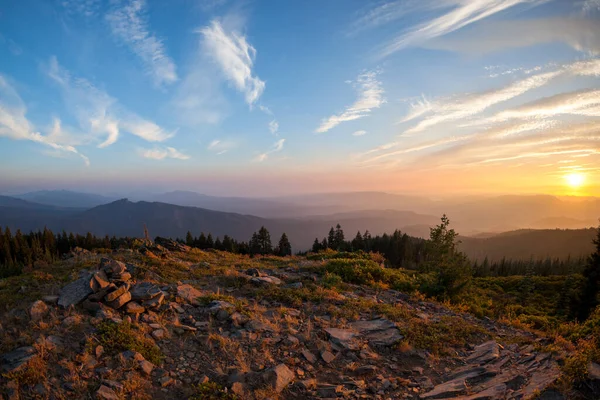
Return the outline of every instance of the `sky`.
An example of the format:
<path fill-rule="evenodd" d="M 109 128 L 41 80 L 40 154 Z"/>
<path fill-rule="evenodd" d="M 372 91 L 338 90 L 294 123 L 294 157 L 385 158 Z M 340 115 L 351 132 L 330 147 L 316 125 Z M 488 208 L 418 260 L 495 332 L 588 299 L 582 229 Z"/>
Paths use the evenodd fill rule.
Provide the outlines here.
<path fill-rule="evenodd" d="M 269 196 L 294 193 L 371 190 L 438 195 L 528 193 L 600 196 L 600 0 L 331 0 L 325 1 L 227 0 L 0 0 L 0 193 L 8 194 L 40 189 L 69 189 L 104 193 L 144 191 L 188 190 L 217 195 Z"/>

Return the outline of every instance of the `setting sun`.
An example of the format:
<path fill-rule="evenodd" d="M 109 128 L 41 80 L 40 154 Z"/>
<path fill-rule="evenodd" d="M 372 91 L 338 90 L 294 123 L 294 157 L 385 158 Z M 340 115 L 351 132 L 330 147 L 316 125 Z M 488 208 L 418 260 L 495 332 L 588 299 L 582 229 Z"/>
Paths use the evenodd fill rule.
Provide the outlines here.
<path fill-rule="evenodd" d="M 565 176 L 565 179 L 567 183 L 570 187 L 577 188 L 581 187 L 585 182 L 585 175 L 580 173 L 572 173 Z"/>

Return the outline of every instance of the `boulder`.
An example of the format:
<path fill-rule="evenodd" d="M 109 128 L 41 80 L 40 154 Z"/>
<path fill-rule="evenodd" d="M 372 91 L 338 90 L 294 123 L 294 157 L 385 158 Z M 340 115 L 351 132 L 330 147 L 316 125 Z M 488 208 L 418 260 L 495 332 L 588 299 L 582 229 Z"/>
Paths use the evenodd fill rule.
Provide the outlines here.
<path fill-rule="evenodd" d="M 105 385 L 101 385 L 99 389 L 96 391 L 95 395 L 96 399 L 101 400 L 119 400 L 119 397 L 116 392 L 112 389 Z"/>
<path fill-rule="evenodd" d="M 41 300 L 37 300 L 39 301 L 34 302 L 31 307 L 30 306 L 29 312 L 31 319 L 33 322 L 37 322 L 43 319 L 49 313 L 49 309 L 47 305 Z"/>
<path fill-rule="evenodd" d="M 378 319 L 374 320 L 353 322 L 349 324 L 352 329 L 360 334 L 360 336 L 367 340 L 370 345 L 381 346 L 391 346 L 401 341 L 404 337 L 394 323 L 385 319 Z"/>
<path fill-rule="evenodd" d="M 125 293 L 128 292 L 129 286 L 127 285 L 122 285 L 115 290 L 111 292 L 108 293 L 103 299 L 107 302 L 111 302 L 113 301 Z"/>
<path fill-rule="evenodd" d="M 6 353 L 0 356 L 0 369 L 4 372 L 17 372 L 26 367 L 30 359 L 35 356 L 35 350 L 32 346 L 27 346 L 18 348 L 8 353 Z"/>
<path fill-rule="evenodd" d="M 175 241 L 174 240 L 161 237 L 157 237 L 155 240 L 155 244 L 162 246 L 168 250 L 171 251 L 175 251 L 186 252 L 190 251 L 191 248 L 185 245 Z"/>
<path fill-rule="evenodd" d="M 131 288 L 132 300 L 136 301 L 145 300 L 149 300 L 159 296 L 162 292 L 159 287 L 150 282 L 141 282 L 136 284 Z"/>
<path fill-rule="evenodd" d="M 328 328 L 324 330 L 328 334 L 329 338 L 334 344 L 339 345 L 345 348 L 355 350 L 360 348 L 354 339 L 357 334 L 355 331 L 347 329 L 332 328 Z"/>
<path fill-rule="evenodd" d="M 145 308 L 136 302 L 132 301 L 131 301 L 126 304 L 125 312 L 131 314 L 140 314 L 144 312 Z"/>
<path fill-rule="evenodd" d="M 102 258 L 100 262 L 100 268 L 110 275 L 115 275 L 123 273 L 126 271 L 126 265 L 122 262 L 106 258 Z"/>
<path fill-rule="evenodd" d="M 94 273 L 90 282 L 90 286 L 92 289 L 94 293 L 95 293 L 104 288 L 110 285 L 110 283 L 106 274 L 103 270 L 101 270 Z"/>
<path fill-rule="evenodd" d="M 500 350 L 498 344 L 494 341 L 489 341 L 475 347 L 474 351 L 467 359 L 467 361 L 472 362 L 476 362 L 482 365 L 488 363 L 497 359 L 500 355 Z"/>
<path fill-rule="evenodd" d="M 197 298 L 202 296 L 202 293 L 189 284 L 183 284 L 177 286 L 177 296 L 181 298 L 189 303 L 191 303 Z"/>
<path fill-rule="evenodd" d="M 321 353 L 321 357 L 325 363 L 329 364 L 330 363 L 335 359 L 335 355 L 328 351 L 324 351 L 322 352 Z"/>
<path fill-rule="evenodd" d="M 271 276 L 263 276 L 259 277 L 255 277 L 251 279 L 251 282 L 257 285 L 270 285 L 268 284 L 277 285 L 281 285 L 282 281 L 278 278 Z"/>
<path fill-rule="evenodd" d="M 294 380 L 295 376 L 294 372 L 289 369 L 285 364 L 280 364 L 270 369 L 263 374 L 263 378 L 266 384 L 270 386 L 275 392 L 280 393 Z"/>
<path fill-rule="evenodd" d="M 118 309 L 125 305 L 126 304 L 131 300 L 131 293 L 127 291 L 126 292 L 122 294 L 118 297 L 112 301 L 106 303 L 106 305 L 114 309 Z"/>
<path fill-rule="evenodd" d="M 62 288 L 59 295 L 58 305 L 62 307 L 66 308 L 72 305 L 76 305 L 80 303 L 93 293 L 90 283 L 91 276 L 87 273 L 86 275 L 71 283 Z"/>
<path fill-rule="evenodd" d="M 165 295 L 161 292 L 159 295 L 149 300 L 143 302 L 142 305 L 146 308 L 156 308 L 160 306 L 163 302 L 165 298 Z"/>

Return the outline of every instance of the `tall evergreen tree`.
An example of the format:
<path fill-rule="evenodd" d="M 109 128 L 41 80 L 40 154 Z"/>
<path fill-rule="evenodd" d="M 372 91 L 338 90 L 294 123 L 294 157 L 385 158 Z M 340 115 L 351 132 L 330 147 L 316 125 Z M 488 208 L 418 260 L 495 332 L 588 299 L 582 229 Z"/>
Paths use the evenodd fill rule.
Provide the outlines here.
<path fill-rule="evenodd" d="M 288 256 L 292 255 L 292 248 L 286 233 L 283 233 L 279 241 L 278 246 L 278 255 L 281 256 Z"/>
<path fill-rule="evenodd" d="M 191 247 L 192 246 L 194 245 L 194 239 L 191 232 L 189 230 L 186 235 L 186 245 Z"/>
<path fill-rule="evenodd" d="M 260 254 L 268 254 L 272 253 L 272 245 L 269 231 L 263 226 L 262 226 L 258 232 L 258 242 L 260 250 Z"/>
<path fill-rule="evenodd" d="M 335 248 L 335 239 L 336 239 L 335 235 L 335 231 L 333 227 L 332 226 L 328 234 L 327 241 L 327 247 L 333 249 Z"/>
<path fill-rule="evenodd" d="M 321 244 L 319 242 L 318 238 L 315 238 L 315 242 L 314 240 L 311 251 L 314 253 L 316 253 L 320 251 L 321 249 Z"/>
<path fill-rule="evenodd" d="M 600 284 L 600 227 L 599 225 L 596 239 L 593 242 L 596 247 L 595 251 L 589 257 L 587 265 L 583 272 L 584 280 L 584 284 L 581 291 L 580 300 L 580 305 L 578 315 L 578 319 L 582 321 L 586 320 L 598 304 L 598 296 Z"/>

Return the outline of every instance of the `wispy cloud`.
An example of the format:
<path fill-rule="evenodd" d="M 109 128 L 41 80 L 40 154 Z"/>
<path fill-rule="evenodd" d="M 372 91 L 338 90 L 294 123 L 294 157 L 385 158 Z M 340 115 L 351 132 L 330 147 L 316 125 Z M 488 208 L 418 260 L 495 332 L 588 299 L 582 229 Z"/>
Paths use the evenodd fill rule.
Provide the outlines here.
<path fill-rule="evenodd" d="M 163 160 L 168 158 L 182 160 L 187 160 L 191 158 L 189 156 L 182 153 L 176 149 L 172 147 L 160 148 L 162 147 L 156 147 L 149 149 L 140 149 L 140 155 L 145 158 L 157 160 Z"/>
<path fill-rule="evenodd" d="M 279 124 L 277 120 L 273 120 L 269 122 L 269 130 L 273 135 L 277 135 L 277 133 L 279 129 Z"/>
<path fill-rule="evenodd" d="M 365 130 L 360 130 L 356 131 L 351 135 L 356 136 L 362 136 L 367 134 L 367 131 Z"/>
<path fill-rule="evenodd" d="M 527 47 L 539 44 L 552 43 L 564 43 L 579 51 L 595 54 L 600 54 L 600 32 L 597 19 L 564 17 L 556 18 L 530 19 L 524 20 L 492 21 L 477 25 L 427 42 L 422 45 L 427 48 L 446 50 L 479 55 L 503 50 L 511 48 Z"/>
<path fill-rule="evenodd" d="M 94 136 L 105 136 L 105 140 L 98 145 L 102 148 L 109 146 L 117 141 L 121 130 L 130 133 L 150 142 L 158 142 L 166 140 L 173 136 L 176 132 L 168 132 L 153 122 L 144 119 L 123 107 L 112 97 L 83 78 L 75 78 L 59 64 L 56 58 L 52 57 L 49 63 L 47 73 L 61 88 L 66 105 L 77 118 L 82 129 L 88 131 Z"/>
<path fill-rule="evenodd" d="M 146 14 L 146 4 L 145 0 L 119 0 L 111 11 L 105 16 L 110 26 L 113 34 L 118 41 L 128 46 L 142 61 L 145 67 L 146 72 L 157 86 L 173 83 L 178 79 L 176 71 L 176 67 L 172 59 L 167 55 L 163 41 L 153 34 L 150 30 Z"/>
<path fill-rule="evenodd" d="M 498 13 L 521 4 L 533 6 L 546 2 L 548 0 L 472 0 L 468 1 L 452 0 L 441 1 L 429 0 L 409 11 L 432 10 L 436 8 L 450 9 L 439 16 L 408 28 L 395 38 L 382 47 L 379 53 L 379 57 L 386 57 L 406 47 L 421 45 L 431 39 L 445 35 Z M 403 15 L 396 12 L 390 15 Z M 434 3 L 438 3 L 437 7 Z"/>
<path fill-rule="evenodd" d="M 434 102 L 425 101 L 415 104 L 408 116 L 404 118 L 401 122 L 407 122 L 427 114 L 432 114 L 421 121 L 415 126 L 405 131 L 405 135 L 410 135 L 422 131 L 435 125 L 451 121 L 461 120 L 473 115 L 477 114 L 496 104 L 507 101 L 546 84 L 551 80 L 561 74 L 560 70 L 536 75 L 515 82 L 505 87 L 493 90 L 483 93 L 473 94 L 462 97 L 447 99 Z"/>
<path fill-rule="evenodd" d="M 358 99 L 342 113 L 335 115 L 323 120 L 320 126 L 316 129 L 315 133 L 325 133 L 341 123 L 362 118 L 370 115 L 373 109 L 376 109 L 385 103 L 384 95 L 384 91 L 380 83 L 377 79 L 378 72 L 377 71 L 366 72 L 358 76 L 357 80 L 354 84 L 358 92 Z"/>
<path fill-rule="evenodd" d="M 281 139 L 276 142 L 273 145 L 269 150 L 263 153 L 258 155 L 255 159 L 255 161 L 260 162 L 262 162 L 268 159 L 269 155 L 273 154 L 274 153 L 279 152 L 283 149 L 285 141 L 285 139 Z"/>
<path fill-rule="evenodd" d="M 246 37 L 235 31 L 226 31 L 219 20 L 213 20 L 210 25 L 203 28 L 198 31 L 203 37 L 203 45 L 205 50 L 220 68 L 222 73 L 226 79 L 232 83 L 236 89 L 244 94 L 246 102 L 251 106 L 259 99 L 265 88 L 265 82 L 254 75 L 252 70 L 256 51 L 254 47 L 247 42 Z"/>
<path fill-rule="evenodd" d="M 207 151 L 208 150 L 215 153 L 219 155 L 223 154 L 236 147 L 237 145 L 236 141 L 230 140 L 222 140 L 216 139 L 212 141 L 211 141 L 207 147 Z"/>
<path fill-rule="evenodd" d="M 27 140 L 45 145 L 55 150 L 74 154 L 82 158 L 88 167 L 90 163 L 88 157 L 82 154 L 72 145 L 57 143 L 56 140 L 59 133 L 56 128 L 60 129 L 60 121 L 56 122 L 53 129 L 47 135 L 43 135 L 35 130 L 34 126 L 26 117 L 27 110 L 21 98 L 17 92 L 7 81 L 4 77 L 0 75 L 0 135 L 14 140 Z"/>
<path fill-rule="evenodd" d="M 100 8 L 102 4 L 102 0 L 61 0 L 60 3 L 63 6 L 67 13 L 77 14 L 82 15 L 86 17 L 94 17 L 98 15 Z"/>

